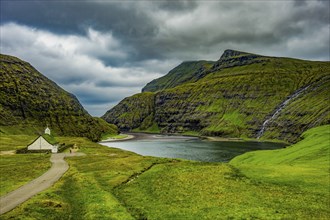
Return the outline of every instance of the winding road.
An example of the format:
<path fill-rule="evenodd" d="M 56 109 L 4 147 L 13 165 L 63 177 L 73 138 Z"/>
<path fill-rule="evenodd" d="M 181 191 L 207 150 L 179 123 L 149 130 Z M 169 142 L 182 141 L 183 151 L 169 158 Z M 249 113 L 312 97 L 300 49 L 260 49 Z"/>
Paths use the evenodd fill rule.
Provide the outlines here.
<path fill-rule="evenodd" d="M 69 153 L 64 153 L 52 154 L 50 160 L 52 164 L 51 168 L 45 173 L 41 176 L 22 186 L 16 190 L 9 193 L 1 197 L 0 198 L 0 215 L 1 215 L 13 209 L 30 198 L 42 191 L 50 187 L 61 178 L 62 175 L 68 170 L 69 166 L 64 159 L 66 157 L 78 156 L 82 156 L 86 154 L 76 152 L 71 154 Z"/>

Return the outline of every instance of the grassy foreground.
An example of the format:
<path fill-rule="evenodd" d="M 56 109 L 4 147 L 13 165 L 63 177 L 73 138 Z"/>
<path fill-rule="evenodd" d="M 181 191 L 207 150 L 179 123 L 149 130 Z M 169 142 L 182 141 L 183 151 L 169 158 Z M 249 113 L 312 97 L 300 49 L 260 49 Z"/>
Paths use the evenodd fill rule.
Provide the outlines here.
<path fill-rule="evenodd" d="M 317 193 L 322 194 L 327 198 L 329 207 L 330 205 L 330 153 L 330 125 L 326 125 L 308 130 L 308 131 L 303 134 L 303 140 L 294 145 L 282 150 L 262 151 L 249 152 L 237 157 L 233 159 L 230 163 L 236 167 L 245 175 L 250 178 L 263 182 L 275 184 L 281 186 L 288 186 L 294 188 L 298 188 L 306 193 Z"/>
<path fill-rule="evenodd" d="M 42 154 L 18 154 L 16 155 L 0 155 L 0 196 L 1 196 L 20 187 L 33 179 L 41 175 L 49 169 L 51 165 L 50 160 L 49 162 L 50 155 Z"/>
<path fill-rule="evenodd" d="M 230 164 L 218 163 L 206 163 L 148 157 L 143 157 L 130 152 L 104 147 L 82 138 L 59 138 L 59 142 L 75 143 L 80 147 L 80 151 L 85 152 L 86 156 L 66 159 L 70 165 L 69 171 L 51 188 L 39 194 L 7 214 L 1 215 L 0 219 L 144 219 L 326 219 L 330 216 L 329 205 L 329 134 L 330 126 L 324 126 L 307 131 L 304 135 L 305 139 L 295 145 L 282 150 L 253 152 L 245 154 L 234 159 Z M 17 176 L 25 174 L 18 169 Z"/>

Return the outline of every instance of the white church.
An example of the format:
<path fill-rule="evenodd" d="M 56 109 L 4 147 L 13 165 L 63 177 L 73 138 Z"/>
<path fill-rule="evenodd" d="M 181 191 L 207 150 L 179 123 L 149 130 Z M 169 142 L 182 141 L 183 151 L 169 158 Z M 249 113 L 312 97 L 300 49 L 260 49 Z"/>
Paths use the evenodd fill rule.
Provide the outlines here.
<path fill-rule="evenodd" d="M 48 142 L 41 134 L 40 136 L 29 145 L 28 146 L 28 150 L 32 150 L 30 151 L 37 150 L 51 150 L 52 153 L 57 153 L 58 151 L 58 145 L 53 145 Z M 47 127 L 45 130 L 44 134 L 46 134 L 50 135 L 50 129 Z"/>

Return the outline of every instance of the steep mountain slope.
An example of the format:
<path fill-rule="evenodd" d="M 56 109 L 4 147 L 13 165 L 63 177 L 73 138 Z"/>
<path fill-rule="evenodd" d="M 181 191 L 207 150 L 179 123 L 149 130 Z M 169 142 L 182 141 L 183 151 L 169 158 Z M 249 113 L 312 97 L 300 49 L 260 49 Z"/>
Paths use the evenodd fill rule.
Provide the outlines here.
<path fill-rule="evenodd" d="M 212 61 L 188 61 L 182 63 L 169 72 L 168 74 L 164 76 L 154 80 L 147 84 L 142 90 L 142 92 L 153 92 L 170 88 L 173 88 L 184 83 L 191 82 L 195 82 L 204 77 L 207 72 L 208 69 L 213 66 L 214 62 Z"/>
<path fill-rule="evenodd" d="M 121 129 L 136 129 L 145 130 L 141 125 L 145 127 L 149 126 L 158 127 L 160 132 L 171 133 L 198 133 L 204 135 L 230 137 L 246 137 L 266 139 L 279 139 L 291 142 L 297 141 L 302 133 L 312 127 L 330 123 L 330 115 L 329 97 L 330 91 L 330 62 L 309 61 L 287 58 L 269 57 L 230 50 L 226 50 L 219 60 L 208 70 L 203 75 L 204 77 L 193 83 L 187 82 L 172 88 L 148 94 L 142 93 L 137 96 L 126 98 L 102 117 L 109 122 L 114 123 Z M 126 123 L 125 116 L 122 112 L 126 114 L 133 114 L 135 123 Z M 155 108 L 146 110 L 138 103 L 149 101 L 148 105 Z"/>
<path fill-rule="evenodd" d="M 33 133 L 42 131 L 47 125 L 58 135 L 84 136 L 96 141 L 100 138 L 102 133 L 116 133 L 117 129 L 114 125 L 110 125 L 99 118 L 94 118 L 87 113 L 81 105 L 75 96 L 67 92 L 33 68 L 30 64 L 11 56 L 1 54 L 0 59 L 1 66 L 0 75 L 0 132 L 9 133 Z"/>
<path fill-rule="evenodd" d="M 125 99 L 118 105 L 113 108 L 113 111 L 109 111 L 107 114 L 107 120 L 111 120 L 115 123 L 119 125 L 121 130 L 129 130 L 139 127 L 144 130 L 151 126 L 153 122 L 154 118 L 154 113 L 155 105 L 154 97 L 155 99 L 154 93 L 148 92 L 144 92 L 146 93 L 137 94 Z"/>

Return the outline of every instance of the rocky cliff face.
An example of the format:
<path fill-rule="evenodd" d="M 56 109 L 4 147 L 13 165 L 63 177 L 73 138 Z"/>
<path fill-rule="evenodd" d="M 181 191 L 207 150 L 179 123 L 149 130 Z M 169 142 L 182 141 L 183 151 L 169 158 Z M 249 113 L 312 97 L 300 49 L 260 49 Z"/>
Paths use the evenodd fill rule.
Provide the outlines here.
<path fill-rule="evenodd" d="M 279 139 L 294 143 L 303 131 L 315 126 L 330 123 L 330 111 L 328 94 L 330 94 L 330 67 L 329 62 L 306 61 L 296 59 L 269 57 L 231 50 L 227 50 L 209 69 L 204 71 L 203 77 L 194 82 L 184 82 L 173 88 L 166 89 L 152 93 L 143 93 L 125 99 L 125 109 L 121 103 L 103 116 L 107 121 L 129 130 L 135 129 L 146 130 L 140 126 L 145 125 L 144 120 L 148 118 L 148 125 L 158 128 L 158 132 L 171 133 L 198 133 L 202 135 L 229 137 L 246 137 L 257 138 L 262 130 L 261 139 Z M 144 117 L 134 119 L 134 124 L 125 117 L 136 111 Z M 139 104 L 148 100 L 148 110 Z M 306 87 L 296 98 L 291 96 Z M 267 120 L 266 126 L 262 127 Z M 285 106 L 281 108 L 285 101 Z"/>
<path fill-rule="evenodd" d="M 213 66 L 211 70 L 212 71 L 221 70 L 221 69 L 233 67 L 238 66 L 242 66 L 251 64 L 256 63 L 267 62 L 268 59 L 266 57 L 254 54 L 252 54 L 244 52 L 232 50 L 225 50 L 221 57 L 220 58 Z"/>
<path fill-rule="evenodd" d="M 74 95 L 67 92 L 61 88 L 56 84 L 44 76 L 29 64 L 15 57 L 4 55 L 0 55 L 0 61 L 1 65 L 0 76 L 0 128 L 3 133 L 9 130 L 14 131 L 10 127 L 16 128 L 18 132 L 22 130 L 28 133 L 41 131 L 48 125 L 58 135 L 84 136 L 96 141 L 100 138 L 102 133 L 107 132 L 117 132 L 115 126 L 109 125 L 102 120 L 94 118 L 87 113 Z"/>

